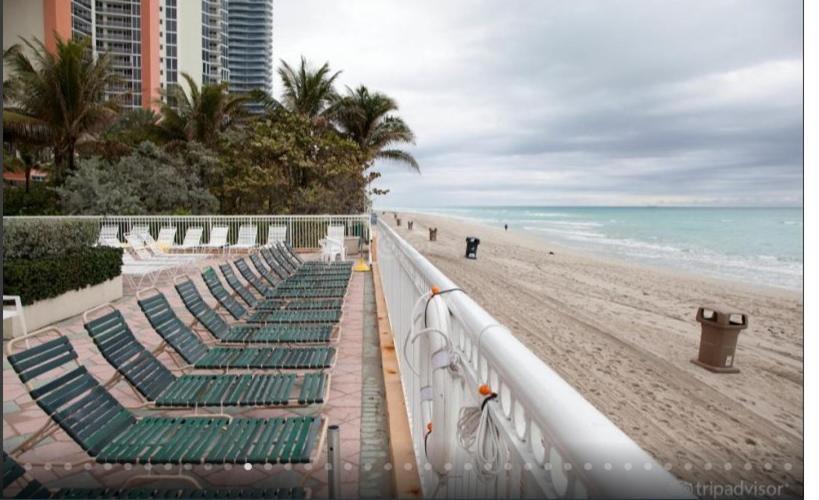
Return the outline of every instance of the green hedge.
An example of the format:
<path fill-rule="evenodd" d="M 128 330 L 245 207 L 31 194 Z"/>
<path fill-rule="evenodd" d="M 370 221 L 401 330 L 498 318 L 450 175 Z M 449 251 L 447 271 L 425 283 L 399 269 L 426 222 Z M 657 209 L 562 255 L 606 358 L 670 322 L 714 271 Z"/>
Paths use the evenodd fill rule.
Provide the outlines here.
<path fill-rule="evenodd" d="M 34 259 L 77 252 L 81 250 L 95 245 L 99 235 L 99 223 L 93 219 L 30 218 L 3 218 L 3 242 L 5 259 Z"/>
<path fill-rule="evenodd" d="M 35 258 L 5 258 L 3 262 L 4 294 L 21 296 L 23 304 L 30 304 L 37 301 L 58 296 L 68 291 L 77 290 L 109 280 L 121 274 L 122 248 L 90 247 L 76 250 L 66 254 Z"/>

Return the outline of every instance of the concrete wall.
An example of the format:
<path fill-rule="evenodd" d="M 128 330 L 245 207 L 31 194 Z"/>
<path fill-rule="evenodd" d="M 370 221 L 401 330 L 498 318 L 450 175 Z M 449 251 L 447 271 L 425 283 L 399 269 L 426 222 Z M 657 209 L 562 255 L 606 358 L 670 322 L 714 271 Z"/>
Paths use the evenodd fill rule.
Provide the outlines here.
<path fill-rule="evenodd" d="M 182 82 L 181 73 L 186 73 L 191 76 L 198 86 L 201 86 L 203 70 L 202 61 L 202 3 L 198 0 L 185 0 L 176 2 L 178 6 L 177 15 L 178 23 L 177 27 L 178 35 L 177 47 L 178 61 L 177 65 L 180 76 L 179 81 Z M 182 83 L 183 87 L 187 91 L 186 85 Z"/>
<path fill-rule="evenodd" d="M 23 312 L 28 332 L 30 333 L 43 327 L 80 314 L 92 307 L 117 300 L 123 296 L 122 277 L 119 276 L 105 282 L 79 290 L 67 292 L 57 297 L 36 302 L 30 305 L 23 306 Z M 10 336 L 20 336 L 22 333 L 18 322 L 7 320 L 3 326 L 3 338 L 10 338 Z"/>
<path fill-rule="evenodd" d="M 159 111 L 158 101 L 160 97 L 160 39 L 159 32 L 160 28 L 159 21 L 160 16 L 159 7 L 159 0 L 142 0 L 141 7 L 141 25 L 142 31 L 141 35 L 142 85 L 142 107 Z"/>

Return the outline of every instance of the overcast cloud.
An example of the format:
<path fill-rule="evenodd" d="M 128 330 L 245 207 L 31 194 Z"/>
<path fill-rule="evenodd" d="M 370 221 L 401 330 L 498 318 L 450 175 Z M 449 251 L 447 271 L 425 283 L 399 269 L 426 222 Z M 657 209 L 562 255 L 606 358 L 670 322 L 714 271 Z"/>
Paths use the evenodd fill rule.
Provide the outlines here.
<path fill-rule="evenodd" d="M 598 1 L 365 1 L 283 0 L 275 3 L 274 56 L 295 63 L 302 54 L 318 65 L 328 60 L 334 70 L 343 70 L 340 88 L 361 83 L 397 98 L 403 116 L 417 134 L 417 145 L 409 149 L 421 163 L 422 175 L 413 174 L 400 165 L 385 162 L 376 166 L 384 175 L 378 185 L 392 192 L 376 201 L 376 206 L 521 205 L 802 205 L 802 5 L 800 1 Z"/>

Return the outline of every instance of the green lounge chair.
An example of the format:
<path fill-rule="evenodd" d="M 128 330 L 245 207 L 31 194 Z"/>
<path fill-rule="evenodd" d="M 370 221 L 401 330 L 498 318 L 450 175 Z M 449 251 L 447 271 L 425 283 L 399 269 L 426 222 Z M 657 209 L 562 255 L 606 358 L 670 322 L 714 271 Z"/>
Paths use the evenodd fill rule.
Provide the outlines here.
<path fill-rule="evenodd" d="M 272 248 L 264 247 L 260 250 L 260 254 L 271 269 L 280 279 L 286 279 L 295 272 L 295 268 L 290 268 L 278 261 L 274 255 L 271 249 Z"/>
<path fill-rule="evenodd" d="M 250 286 L 242 285 L 229 263 L 219 265 L 219 267 L 228 284 L 234 291 L 250 308 L 255 308 L 259 302 L 259 300 L 253 293 Z"/>
<path fill-rule="evenodd" d="M 194 369 L 322 369 L 331 367 L 335 354 L 335 349 L 331 347 L 250 347 L 236 348 L 222 347 L 206 348 L 199 338 L 192 332 L 187 337 L 180 333 L 179 326 L 186 328 L 181 322 L 166 322 L 161 331 L 157 331 L 182 358 L 191 361 Z M 95 311 L 98 307 L 85 313 L 85 328 L 102 352 L 115 366 L 135 356 L 131 365 L 134 372 L 141 372 L 149 368 L 148 351 L 139 343 L 119 310 L 115 309 L 93 320 L 88 320 L 89 313 Z M 147 364 L 143 368 L 139 363 Z"/>
<path fill-rule="evenodd" d="M 341 310 L 323 309 L 297 309 L 295 310 L 264 310 L 256 311 L 250 314 L 246 320 L 250 323 L 291 323 L 305 324 L 314 323 L 325 323 L 334 324 L 340 321 L 341 317 Z"/>
<path fill-rule="evenodd" d="M 211 293 L 217 300 L 223 308 L 229 312 L 234 319 L 240 319 L 246 315 L 247 311 L 224 287 L 214 269 L 210 267 L 206 267 L 201 273 L 202 277 Z"/>
<path fill-rule="evenodd" d="M 21 484 L 18 492 L 12 497 L 6 494 L 6 489 L 19 480 L 22 483 L 25 478 L 26 471 L 13 459 L 3 450 L 2 460 L 3 464 L 3 498 L 19 498 L 24 499 L 47 498 L 51 497 L 51 492 L 35 479 L 28 480 L 25 484 Z"/>
<path fill-rule="evenodd" d="M 319 372 L 306 374 L 301 379 L 292 374 L 241 374 L 204 375 L 188 374 L 177 377 L 150 352 L 127 330 L 112 334 L 116 330 L 85 326 L 96 345 L 106 359 L 139 393 L 146 401 L 153 402 L 158 406 L 183 407 L 224 406 L 288 406 L 323 403 L 327 384 L 326 374 Z M 184 345 L 179 352 L 196 352 L 207 357 L 207 350 L 197 350 L 196 346 L 203 346 L 180 335 L 175 336 L 175 344 Z M 297 382 L 301 389 L 297 391 Z"/>
<path fill-rule="evenodd" d="M 265 250 L 267 251 L 262 254 L 270 262 L 274 262 L 279 272 L 283 271 L 287 273 L 288 276 L 293 274 L 298 270 L 301 265 L 295 263 L 282 253 L 279 244 Z"/>
<path fill-rule="evenodd" d="M 262 277 L 273 287 L 277 286 L 277 285 L 284 280 L 281 279 L 263 263 L 261 258 L 258 253 L 251 253 L 249 257 L 254 266 Z"/>
<path fill-rule="evenodd" d="M 243 258 L 239 258 L 234 261 L 234 264 L 246 281 L 255 288 L 257 292 L 266 297 L 274 292 L 274 287 L 269 286 L 262 282 L 260 278 L 252 272 L 247 263 Z"/>
<path fill-rule="evenodd" d="M 333 334 L 340 329 L 336 326 L 324 324 L 306 325 L 270 325 L 262 326 L 249 324 L 235 325 L 230 326 L 225 320 L 205 303 L 192 281 L 186 277 L 183 281 L 177 280 L 176 289 L 190 313 L 194 315 L 202 326 L 221 342 L 249 344 L 256 343 L 315 343 L 331 341 Z"/>
<path fill-rule="evenodd" d="M 201 417 L 149 417 L 138 419 L 118 402 L 77 360 L 77 356 L 66 337 L 60 337 L 7 357 L 9 362 L 30 391 L 30 395 L 45 413 L 92 457 L 99 463 L 164 464 L 246 464 L 304 463 L 313 460 L 326 425 L 322 417 L 254 418 Z M 29 443 L 38 442 L 51 431 L 46 425 Z M 39 381 L 38 388 L 32 386 Z"/>

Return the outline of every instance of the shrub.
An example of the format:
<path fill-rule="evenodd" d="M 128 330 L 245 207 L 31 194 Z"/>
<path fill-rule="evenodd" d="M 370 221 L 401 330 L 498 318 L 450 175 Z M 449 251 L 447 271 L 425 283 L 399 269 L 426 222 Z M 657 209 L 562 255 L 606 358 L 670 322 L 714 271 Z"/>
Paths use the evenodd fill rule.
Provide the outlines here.
<path fill-rule="evenodd" d="M 15 215 L 54 215 L 60 213 L 59 202 L 59 197 L 53 189 L 42 183 L 32 182 L 29 193 L 21 186 L 5 187 L 3 194 L 3 213 L 10 216 Z"/>
<path fill-rule="evenodd" d="M 3 262 L 4 284 L 4 294 L 17 295 L 21 296 L 23 304 L 30 304 L 37 301 L 58 296 L 68 291 L 77 290 L 109 280 L 121 274 L 122 248 L 98 247 L 78 249 L 62 255 L 42 256 L 38 258 L 5 258 Z"/>
<path fill-rule="evenodd" d="M 128 155 L 111 161 L 96 157 L 80 161 L 78 169 L 67 178 L 64 186 L 56 189 L 62 201 L 64 212 L 71 214 L 83 214 L 94 215 L 112 213 L 125 215 L 134 214 L 173 213 L 185 210 L 195 213 L 211 213 L 217 206 L 217 201 L 204 186 L 201 176 L 203 171 L 212 170 L 214 161 L 203 154 L 171 154 L 148 142 L 143 142 Z"/>
<path fill-rule="evenodd" d="M 93 246 L 96 242 L 99 235 L 99 223 L 92 219 L 85 220 L 79 219 L 70 220 L 54 218 L 4 218 L 3 246 L 5 250 L 4 259 L 37 259 L 43 257 L 61 255 L 74 252 Z"/>

